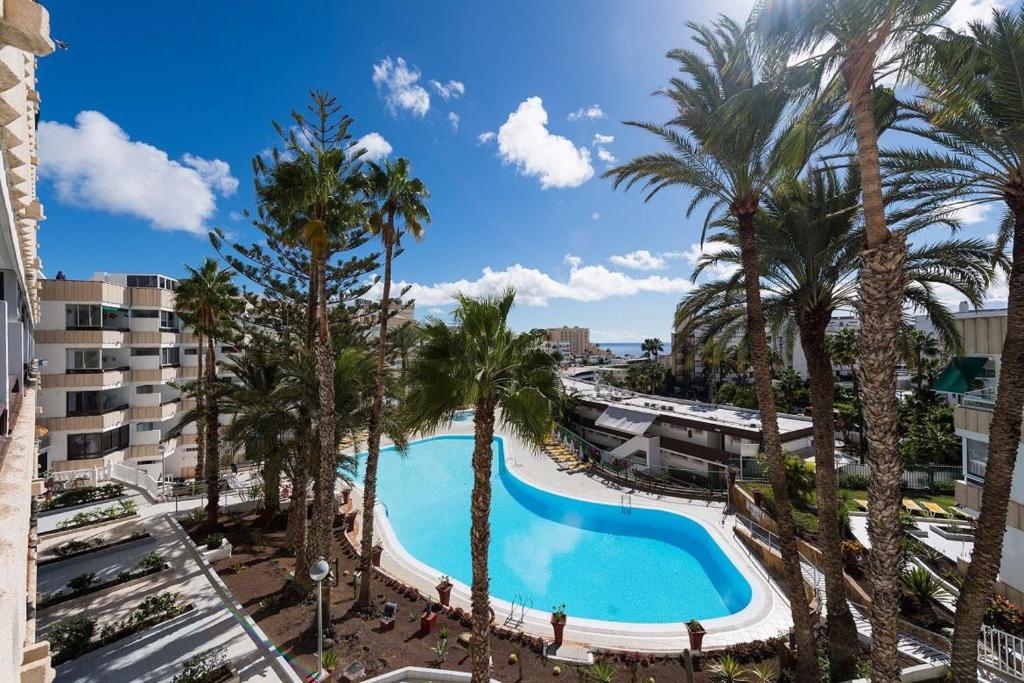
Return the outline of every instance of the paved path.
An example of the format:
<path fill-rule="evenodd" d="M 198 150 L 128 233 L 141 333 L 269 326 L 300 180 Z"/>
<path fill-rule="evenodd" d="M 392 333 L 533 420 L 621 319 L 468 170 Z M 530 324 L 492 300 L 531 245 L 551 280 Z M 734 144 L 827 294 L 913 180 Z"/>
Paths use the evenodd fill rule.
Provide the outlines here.
<path fill-rule="evenodd" d="M 38 532 L 41 534 L 52 531 L 57 530 L 61 522 L 71 519 L 77 514 L 81 512 L 93 511 L 118 504 L 118 499 L 113 499 L 98 502 L 87 507 L 77 507 L 73 509 L 56 511 L 48 514 L 39 516 L 37 524 Z M 132 495 L 119 500 L 131 500 L 136 503 L 137 509 L 146 504 L 146 500 L 142 496 Z"/>
<path fill-rule="evenodd" d="M 113 579 L 119 572 L 133 570 L 141 557 L 157 548 L 157 539 L 149 538 L 107 550 L 89 554 L 76 558 L 46 565 L 39 568 L 37 586 L 39 592 L 52 593 L 65 587 L 69 580 L 82 573 L 91 572 L 97 574 L 97 581 L 101 582 Z"/>
<path fill-rule="evenodd" d="M 172 571 L 156 574 L 119 589 L 115 588 L 61 604 L 39 613 L 40 632 L 57 619 L 83 612 L 96 617 L 102 624 L 122 617 L 150 594 L 172 589 L 195 607 L 191 612 L 66 663 L 56 669 L 60 683 L 153 683 L 172 680 L 187 658 L 215 647 L 222 647 L 243 681 L 281 681 L 268 658 L 255 640 L 258 636 L 247 629 L 243 617 L 225 603 L 167 517 L 174 509 L 174 502 L 152 505 L 139 500 L 142 523 L 152 535 L 152 539 L 93 557 L 88 555 L 44 567 L 46 587 L 64 585 L 67 578 L 90 570 L 112 575 L 123 568 L 131 568 L 145 553 L 155 550 L 165 555 Z M 179 510 L 201 507 L 205 500 L 178 501 Z"/>

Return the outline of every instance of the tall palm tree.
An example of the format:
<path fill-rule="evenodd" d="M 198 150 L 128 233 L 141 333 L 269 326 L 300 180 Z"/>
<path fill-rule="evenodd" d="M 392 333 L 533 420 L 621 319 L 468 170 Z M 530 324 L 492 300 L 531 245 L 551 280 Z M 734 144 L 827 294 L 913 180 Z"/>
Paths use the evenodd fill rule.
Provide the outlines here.
<path fill-rule="evenodd" d="M 295 575 L 300 585 L 308 585 L 307 568 L 309 563 L 330 556 L 337 474 L 337 451 L 334 414 L 335 396 L 334 372 L 335 360 L 328 313 L 327 270 L 331 256 L 348 237 L 350 231 L 364 220 L 363 208 L 358 198 L 364 179 L 356 170 L 355 162 L 360 154 L 352 152 L 355 142 L 349 131 L 353 118 L 343 114 L 335 98 L 325 93 L 313 92 L 308 118 L 296 112 L 292 114 L 296 125 L 284 136 L 287 155 L 276 155 L 272 167 L 257 157 L 257 197 L 261 207 L 278 225 L 284 226 L 282 238 L 287 244 L 300 245 L 309 252 L 307 344 L 315 360 L 318 395 L 318 419 L 313 430 L 318 446 L 313 469 L 313 517 L 303 559 L 297 559 Z M 330 587 L 326 586 L 325 611 L 329 611 Z M 305 502 L 301 498 L 292 504 Z"/>
<path fill-rule="evenodd" d="M 813 422 L 817 500 L 828 604 L 829 655 L 837 677 L 841 680 L 852 674 L 858 653 L 856 629 L 847 603 L 842 561 L 837 479 L 835 470 L 833 418 L 835 379 L 828 350 L 827 327 L 835 311 L 857 307 L 858 261 L 853 257 L 863 246 L 864 232 L 860 217 L 859 174 L 852 172 L 842 178 L 834 169 L 813 169 L 800 181 L 781 188 L 765 200 L 765 209 L 757 216 L 759 265 L 766 321 L 777 337 L 792 345 L 798 335 L 808 364 Z M 983 240 L 957 240 L 913 248 L 906 262 L 905 302 L 925 310 L 953 349 L 961 346 L 953 318 L 932 290 L 936 285 L 948 285 L 973 301 L 979 301 L 992 278 L 991 245 Z M 726 340 L 746 332 L 744 291 L 738 275 L 702 284 L 679 304 L 677 320 L 699 321 L 709 335 Z M 712 237 L 726 247 L 701 258 L 693 272 L 694 279 L 710 267 L 739 264 L 742 260 L 735 228 Z M 892 221 L 910 232 L 929 226 L 935 219 L 912 208 L 891 215 Z"/>
<path fill-rule="evenodd" d="M 431 432 L 450 423 L 458 411 L 468 404 L 475 407 L 475 442 L 472 458 L 474 477 L 471 512 L 472 520 L 470 539 L 472 562 L 472 682 L 490 683 L 490 650 L 488 637 L 490 620 L 488 556 L 490 537 L 489 521 L 495 421 L 499 418 L 502 431 L 539 448 L 550 434 L 561 397 L 561 386 L 557 372 L 558 366 L 552 356 L 540 349 L 537 335 L 530 333 L 515 334 L 507 325 L 516 294 L 510 289 L 499 298 L 472 299 L 460 296 L 453 315 L 455 326 L 451 327 L 437 319 L 429 319 L 422 327 L 423 340 L 407 376 L 408 392 L 403 404 L 411 426 L 418 431 Z"/>
<path fill-rule="evenodd" d="M 678 63 L 682 74 L 660 93 L 672 100 L 677 115 L 666 125 L 626 122 L 655 134 L 668 145 L 671 151 L 643 155 L 606 172 L 616 187 L 643 184 L 648 201 L 666 187 L 682 187 L 694 192 L 688 213 L 707 201 L 711 204 L 706 224 L 722 214 L 734 217 L 740 238 L 755 381 L 771 483 L 778 513 L 786 580 L 797 639 L 798 669 L 801 677 L 809 680 L 817 669 L 815 641 L 800 569 L 772 385 L 769 353 L 759 288 L 755 217 L 763 197 L 770 188 L 793 177 L 826 139 L 825 123 L 831 116 L 827 106 L 815 107 L 795 117 L 791 103 L 793 80 L 786 76 L 786 54 L 762 48 L 735 22 L 723 16 L 710 25 L 687 24 L 694 32 L 693 40 L 706 51 L 707 58 L 686 49 L 671 50 L 667 56 Z"/>
<path fill-rule="evenodd" d="M 394 329 L 389 332 L 389 345 L 398 355 L 401 366 L 401 374 L 403 378 L 412 352 L 418 343 L 419 339 L 419 331 L 417 325 L 413 322 L 407 322 Z"/>
<path fill-rule="evenodd" d="M 187 306 L 187 300 L 183 300 L 179 292 L 175 299 L 175 311 L 183 323 L 192 329 L 196 338 L 197 373 L 195 382 L 190 388 L 194 395 L 198 406 L 206 406 L 205 402 L 202 396 L 202 390 L 204 379 L 204 360 L 205 351 L 203 334 L 192 317 L 192 312 Z M 205 431 L 201 415 L 195 421 L 197 428 L 197 436 L 196 440 L 197 450 L 195 473 L 195 480 L 200 480 L 204 477 L 206 456 L 205 437 Z"/>
<path fill-rule="evenodd" d="M 664 344 L 659 338 L 648 338 L 643 341 L 641 345 L 641 350 L 643 354 L 653 361 L 657 360 L 659 355 L 664 351 Z"/>
<path fill-rule="evenodd" d="M 1024 134 L 1020 133 L 1024 117 L 1024 79 L 1021 65 L 1024 60 L 1024 10 L 993 12 L 991 23 L 972 23 L 965 35 L 946 32 L 927 41 L 927 57 L 915 74 L 925 86 L 925 94 L 912 108 L 905 124 L 898 125 L 923 137 L 936 147 L 924 150 L 898 150 L 884 162 L 899 182 L 924 192 L 941 192 L 952 187 L 959 195 L 958 208 L 997 203 L 1005 209 L 998 235 L 999 253 L 1012 241 L 1012 263 L 1008 278 L 1007 331 L 1004 342 L 996 405 L 989 434 L 989 451 L 984 488 L 971 562 L 956 610 L 952 669 L 956 681 L 975 680 L 977 659 L 976 641 L 1000 566 L 1010 488 L 1021 436 L 1021 413 L 1024 406 Z"/>
<path fill-rule="evenodd" d="M 792 53 L 810 53 L 819 65 L 834 68 L 843 86 L 856 141 L 858 165 L 862 176 L 862 199 L 865 227 L 865 247 L 860 254 L 860 369 L 867 442 L 872 471 L 869 493 L 869 524 L 872 595 L 872 673 L 881 683 L 893 683 L 900 678 L 897 648 L 899 599 L 901 592 L 899 550 L 902 534 L 899 523 L 902 462 L 899 447 L 895 367 L 897 362 L 895 344 L 900 322 L 904 283 L 902 266 L 908 252 L 904 234 L 891 231 L 887 225 L 878 147 L 879 125 L 875 112 L 879 101 L 892 100 L 892 92 L 875 86 L 878 75 L 896 68 L 891 55 L 909 56 L 906 46 L 925 29 L 937 22 L 953 6 L 955 0 L 762 0 L 752 15 L 752 23 L 762 34 L 776 39 Z"/>
<path fill-rule="evenodd" d="M 180 281 L 176 294 L 178 310 L 187 311 L 187 318 L 206 339 L 206 356 L 205 377 L 199 395 L 205 407 L 204 424 L 206 445 L 205 476 L 207 495 L 207 527 L 212 528 L 217 526 L 219 507 L 220 439 L 218 402 L 208 395 L 213 392 L 218 381 L 215 342 L 232 339 L 235 317 L 241 309 L 242 303 L 237 287 L 233 283 L 231 269 L 221 269 L 215 259 L 207 258 L 198 269 L 187 265 L 188 276 Z"/>
<path fill-rule="evenodd" d="M 898 340 L 898 350 L 903 361 L 911 373 L 919 391 L 923 389 L 923 384 L 927 377 L 925 370 L 927 361 L 939 356 L 940 348 L 938 340 L 931 334 L 917 328 L 905 327 L 900 333 Z"/>
<path fill-rule="evenodd" d="M 360 566 L 361 576 L 357 604 L 364 610 L 370 608 L 372 572 L 371 568 L 377 476 L 382 425 L 384 421 L 384 388 L 387 369 L 388 321 L 394 312 L 391 299 L 392 261 L 402 236 L 407 233 L 418 241 L 422 238 L 425 224 L 431 222 L 426 202 L 430 195 L 422 180 L 410 176 L 410 165 L 407 159 L 401 158 L 394 162 L 386 161 L 384 165 L 368 164 L 366 195 L 371 206 L 368 226 L 371 233 L 379 237 L 384 247 L 384 272 L 378 332 L 378 351 L 372 410 L 369 422 L 368 446 L 363 485 L 363 504 Z"/>

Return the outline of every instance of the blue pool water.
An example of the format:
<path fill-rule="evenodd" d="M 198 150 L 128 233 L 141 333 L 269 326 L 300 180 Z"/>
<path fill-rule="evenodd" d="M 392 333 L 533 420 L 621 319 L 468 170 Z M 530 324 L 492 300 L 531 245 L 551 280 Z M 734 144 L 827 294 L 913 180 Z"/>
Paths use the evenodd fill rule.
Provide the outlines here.
<path fill-rule="evenodd" d="M 494 439 L 495 464 L 492 485 L 490 570 L 492 595 L 507 601 L 523 598 L 536 609 L 548 611 L 564 602 L 573 617 L 636 623 L 664 623 L 725 616 L 743 609 L 750 601 L 752 588 L 705 530 L 693 520 L 664 511 L 604 505 L 555 495 L 523 483 L 505 468 L 501 438 Z M 403 547 L 421 562 L 468 585 L 472 578 L 469 546 L 472 436 L 441 436 L 411 444 L 404 458 L 392 448 L 382 449 L 379 470 L 378 495 L 387 508 L 389 521 Z"/>

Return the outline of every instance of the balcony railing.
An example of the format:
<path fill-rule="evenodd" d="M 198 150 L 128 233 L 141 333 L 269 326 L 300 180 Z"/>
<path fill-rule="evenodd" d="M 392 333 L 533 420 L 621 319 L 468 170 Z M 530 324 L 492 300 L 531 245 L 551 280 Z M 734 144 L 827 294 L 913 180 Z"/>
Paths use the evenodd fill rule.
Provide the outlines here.
<path fill-rule="evenodd" d="M 997 393 L 996 387 L 990 387 L 982 389 L 971 391 L 963 395 L 962 406 L 968 408 L 990 411 L 994 410 Z"/>

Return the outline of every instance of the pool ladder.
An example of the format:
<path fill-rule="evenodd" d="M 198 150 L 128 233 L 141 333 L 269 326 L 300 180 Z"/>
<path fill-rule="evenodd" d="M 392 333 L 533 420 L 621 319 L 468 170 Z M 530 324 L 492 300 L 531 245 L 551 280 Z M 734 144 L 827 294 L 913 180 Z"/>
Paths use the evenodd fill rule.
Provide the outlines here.
<path fill-rule="evenodd" d="M 632 510 L 632 504 L 631 495 L 627 493 L 622 493 L 624 494 L 620 494 L 620 509 L 623 514 L 631 514 Z"/>
<path fill-rule="evenodd" d="M 529 604 L 527 604 L 527 599 L 523 598 L 522 593 L 517 593 L 511 604 L 510 612 L 503 623 L 504 626 L 518 629 L 524 623 L 527 610 L 533 608 L 533 602 L 531 597 L 529 600 Z M 519 608 L 518 619 L 517 617 L 516 608 L 518 602 Z"/>

